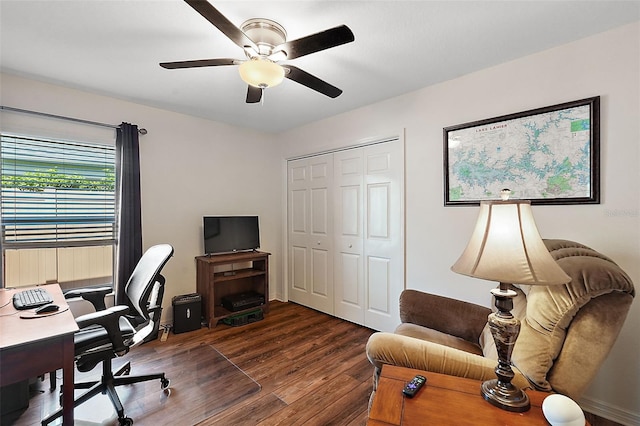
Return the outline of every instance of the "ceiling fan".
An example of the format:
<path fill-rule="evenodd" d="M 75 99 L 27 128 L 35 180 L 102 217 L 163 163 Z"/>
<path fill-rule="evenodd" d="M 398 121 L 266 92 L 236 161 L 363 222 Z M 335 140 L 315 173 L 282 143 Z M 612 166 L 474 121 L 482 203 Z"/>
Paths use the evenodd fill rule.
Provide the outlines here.
<path fill-rule="evenodd" d="M 346 24 L 294 40 L 286 41 L 286 30 L 279 23 L 267 19 L 257 18 L 247 20 L 238 28 L 206 0 L 184 0 L 188 4 L 224 34 L 233 42 L 244 50 L 247 59 L 238 59 L 226 58 L 165 62 L 159 64 L 162 68 L 175 69 L 216 66 L 239 65 L 240 76 L 248 85 L 246 103 L 256 103 L 261 101 L 264 89 L 279 84 L 285 78 L 289 79 L 310 88 L 331 98 L 335 98 L 341 94 L 342 90 L 299 68 L 288 64 L 279 64 L 280 61 L 293 59 L 354 41 L 355 37 Z"/>

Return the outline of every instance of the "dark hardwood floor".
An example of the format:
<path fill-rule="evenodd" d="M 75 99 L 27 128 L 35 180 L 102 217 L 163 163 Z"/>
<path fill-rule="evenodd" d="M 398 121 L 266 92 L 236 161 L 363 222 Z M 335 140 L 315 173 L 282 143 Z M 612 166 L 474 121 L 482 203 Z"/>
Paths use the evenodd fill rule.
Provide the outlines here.
<path fill-rule="evenodd" d="M 367 407 L 372 381 L 372 368 L 365 355 L 365 346 L 368 338 L 373 331 L 292 303 L 274 302 L 264 320 L 241 327 L 231 327 L 220 325 L 212 330 L 203 329 L 194 333 L 171 335 L 168 340 L 184 345 L 206 343 L 212 345 L 262 386 L 261 392 L 246 399 L 239 404 L 205 421 L 199 425 L 301 425 L 365 425 L 367 416 Z"/>
<path fill-rule="evenodd" d="M 366 424 L 368 400 L 371 391 L 373 368 L 365 356 L 365 346 L 368 338 L 374 331 L 292 303 L 272 302 L 270 313 L 261 321 L 241 327 L 229 327 L 222 324 L 211 330 L 204 328 L 198 331 L 175 335 L 171 334 L 166 342 L 153 342 L 159 349 L 174 350 L 176 345 L 183 346 L 206 344 L 212 345 L 262 386 L 262 391 L 239 404 L 200 423 L 199 426 L 220 425 L 332 425 L 350 426 Z M 588 421 L 593 426 L 622 426 L 616 423 L 585 412 Z"/>
<path fill-rule="evenodd" d="M 146 344 L 152 346 L 160 353 L 192 348 L 205 344 L 211 345 L 262 386 L 262 390 L 252 395 L 233 406 L 201 422 L 200 426 L 221 425 L 321 425 L 362 426 L 366 424 L 368 400 L 371 390 L 373 369 L 365 354 L 365 346 L 372 330 L 318 312 L 293 303 L 272 302 L 270 313 L 261 321 L 239 327 L 232 327 L 221 324 L 212 329 L 205 328 L 187 333 L 176 334 L 170 333 L 166 341 L 157 340 Z M 613 426 L 618 424 L 589 415 L 588 419 L 592 426 Z M 135 367 L 135 350 L 128 355 Z M 197 400 L 196 387 L 192 399 Z"/>

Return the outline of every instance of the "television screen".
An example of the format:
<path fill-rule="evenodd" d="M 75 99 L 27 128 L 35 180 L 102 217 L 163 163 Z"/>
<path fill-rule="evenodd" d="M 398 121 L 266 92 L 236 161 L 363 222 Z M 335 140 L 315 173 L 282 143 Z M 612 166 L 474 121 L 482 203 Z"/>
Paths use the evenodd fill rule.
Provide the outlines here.
<path fill-rule="evenodd" d="M 203 219 L 204 243 L 205 254 L 241 251 L 253 250 L 260 247 L 259 233 L 258 216 L 205 216 Z"/>

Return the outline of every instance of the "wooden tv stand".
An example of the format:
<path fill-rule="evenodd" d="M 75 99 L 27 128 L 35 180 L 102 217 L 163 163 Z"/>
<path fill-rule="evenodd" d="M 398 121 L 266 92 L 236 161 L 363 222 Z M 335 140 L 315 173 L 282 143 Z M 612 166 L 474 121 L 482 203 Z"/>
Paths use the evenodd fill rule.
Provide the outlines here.
<path fill-rule="evenodd" d="M 215 327 L 219 321 L 227 317 L 256 309 L 256 306 L 246 309 L 232 312 L 222 306 L 222 298 L 226 296 L 253 291 L 264 295 L 265 302 L 260 307 L 264 313 L 269 313 L 269 282 L 268 259 L 270 253 L 258 251 L 248 251 L 235 253 L 200 256 L 196 257 L 197 265 L 197 291 L 202 297 L 203 316 L 209 327 Z"/>

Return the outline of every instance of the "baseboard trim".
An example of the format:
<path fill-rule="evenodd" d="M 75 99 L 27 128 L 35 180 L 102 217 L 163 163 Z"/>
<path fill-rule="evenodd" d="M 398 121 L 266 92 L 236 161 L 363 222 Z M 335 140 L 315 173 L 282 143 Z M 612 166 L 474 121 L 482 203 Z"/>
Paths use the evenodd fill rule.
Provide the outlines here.
<path fill-rule="evenodd" d="M 580 407 L 585 411 L 626 426 L 640 425 L 640 413 L 636 413 L 617 407 L 613 406 L 609 403 L 586 397 L 584 397 L 579 400 Z"/>

